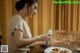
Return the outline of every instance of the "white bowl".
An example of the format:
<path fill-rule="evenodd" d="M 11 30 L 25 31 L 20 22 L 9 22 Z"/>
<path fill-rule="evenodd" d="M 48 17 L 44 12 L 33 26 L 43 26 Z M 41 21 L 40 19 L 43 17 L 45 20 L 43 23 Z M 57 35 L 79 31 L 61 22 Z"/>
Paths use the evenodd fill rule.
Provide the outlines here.
<path fill-rule="evenodd" d="M 76 47 L 76 50 L 79 51 L 80 51 L 80 48 Z"/>

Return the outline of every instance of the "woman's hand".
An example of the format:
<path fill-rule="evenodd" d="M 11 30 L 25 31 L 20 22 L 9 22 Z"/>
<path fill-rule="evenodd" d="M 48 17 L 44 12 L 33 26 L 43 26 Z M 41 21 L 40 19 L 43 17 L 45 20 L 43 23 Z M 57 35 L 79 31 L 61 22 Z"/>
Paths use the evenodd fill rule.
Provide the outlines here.
<path fill-rule="evenodd" d="M 40 36 L 40 41 L 46 41 L 44 40 L 48 41 L 51 41 L 52 39 L 52 37 L 47 35 L 40 35 L 39 38 Z"/>

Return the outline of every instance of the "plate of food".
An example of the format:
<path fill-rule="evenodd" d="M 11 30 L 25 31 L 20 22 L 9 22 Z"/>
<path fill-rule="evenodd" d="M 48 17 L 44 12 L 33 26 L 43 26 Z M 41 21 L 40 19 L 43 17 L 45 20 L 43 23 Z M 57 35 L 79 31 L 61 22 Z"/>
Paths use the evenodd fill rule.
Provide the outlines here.
<path fill-rule="evenodd" d="M 71 53 L 73 52 L 69 49 L 61 47 L 50 47 L 46 49 L 45 48 L 44 53 Z"/>

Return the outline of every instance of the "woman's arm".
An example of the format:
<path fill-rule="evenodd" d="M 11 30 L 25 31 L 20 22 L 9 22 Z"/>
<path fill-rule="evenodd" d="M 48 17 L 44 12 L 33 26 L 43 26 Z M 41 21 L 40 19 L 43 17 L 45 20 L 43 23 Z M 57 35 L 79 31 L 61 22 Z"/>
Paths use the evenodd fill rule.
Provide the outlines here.
<path fill-rule="evenodd" d="M 37 41 L 41 38 L 37 37 L 29 39 L 27 39 L 23 38 L 23 32 L 19 30 L 15 30 L 14 33 L 14 38 L 16 42 L 17 47 L 23 47 L 33 43 L 36 41 Z"/>
<path fill-rule="evenodd" d="M 16 42 L 17 47 L 23 47 L 31 44 L 37 41 L 42 40 L 50 40 L 52 38 L 49 36 L 43 35 L 34 37 L 29 39 L 27 39 L 23 38 L 23 32 L 19 30 L 15 30 L 14 33 L 14 38 Z"/>

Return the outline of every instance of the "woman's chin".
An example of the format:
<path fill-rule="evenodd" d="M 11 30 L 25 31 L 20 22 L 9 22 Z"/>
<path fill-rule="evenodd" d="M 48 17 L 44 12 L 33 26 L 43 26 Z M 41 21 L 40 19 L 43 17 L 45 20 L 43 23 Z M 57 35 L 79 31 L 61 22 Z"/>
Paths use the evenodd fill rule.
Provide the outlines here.
<path fill-rule="evenodd" d="M 34 16 L 29 16 L 27 17 L 32 18 Z"/>

